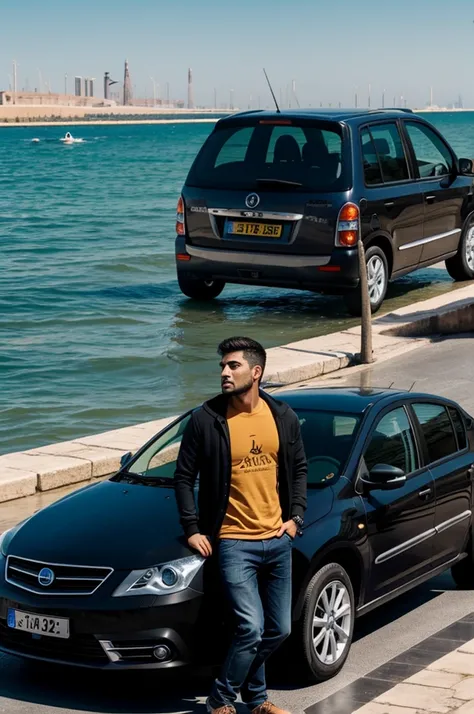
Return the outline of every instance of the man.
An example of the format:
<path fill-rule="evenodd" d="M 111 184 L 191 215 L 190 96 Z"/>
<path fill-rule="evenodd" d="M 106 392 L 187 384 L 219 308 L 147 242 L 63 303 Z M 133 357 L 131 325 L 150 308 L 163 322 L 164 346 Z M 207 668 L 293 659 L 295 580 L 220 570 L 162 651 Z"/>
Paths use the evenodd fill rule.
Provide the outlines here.
<path fill-rule="evenodd" d="M 210 400 L 193 413 L 183 436 L 175 473 L 175 490 L 181 521 L 190 546 L 206 558 L 217 552 L 220 572 L 236 621 L 235 636 L 220 674 L 214 683 L 207 705 L 209 714 L 235 714 L 234 704 L 239 693 L 253 714 L 287 714 L 268 701 L 265 676 L 265 662 L 289 634 L 291 627 L 291 543 L 301 528 L 306 504 L 306 483 L 307 467 L 298 418 L 288 405 L 271 397 L 259 389 L 265 367 L 267 353 L 259 343 L 246 337 L 235 337 L 223 341 L 219 346 L 222 394 Z M 194 485 L 199 472 L 198 516 L 194 496 Z"/>

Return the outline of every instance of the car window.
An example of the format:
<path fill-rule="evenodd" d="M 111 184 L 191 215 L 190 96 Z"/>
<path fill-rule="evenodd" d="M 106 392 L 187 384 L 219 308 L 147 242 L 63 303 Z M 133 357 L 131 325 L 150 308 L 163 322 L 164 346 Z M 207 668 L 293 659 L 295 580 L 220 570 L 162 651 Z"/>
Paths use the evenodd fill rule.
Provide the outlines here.
<path fill-rule="evenodd" d="M 228 141 L 224 144 L 216 157 L 215 166 L 221 166 L 225 164 L 230 164 L 236 162 L 243 162 L 245 158 L 251 136 L 252 136 L 252 130 L 250 127 L 246 127 L 232 134 Z"/>
<path fill-rule="evenodd" d="M 409 179 L 409 171 L 406 157 L 401 137 L 396 123 L 371 125 L 368 129 L 373 143 L 366 148 L 376 152 L 375 155 L 364 154 L 364 161 L 366 160 L 373 165 L 377 159 L 381 169 L 383 182 L 386 183 L 396 182 Z"/>
<path fill-rule="evenodd" d="M 404 408 L 400 407 L 391 411 L 381 418 L 376 427 L 364 455 L 365 464 L 369 472 L 378 464 L 384 464 L 400 468 L 406 475 L 417 469 L 419 465 L 415 439 L 408 417 Z"/>
<path fill-rule="evenodd" d="M 458 446 L 458 450 L 463 450 L 467 445 L 467 436 L 464 421 L 461 416 L 457 409 L 453 407 L 448 407 L 448 411 L 451 417 L 455 430 L 457 438 Z"/>
<path fill-rule="evenodd" d="M 314 485 L 323 486 L 335 483 L 345 468 L 349 455 L 357 435 L 360 422 L 360 415 L 324 411 L 315 411 L 295 409 L 300 423 L 301 432 L 308 464 L 308 485 Z"/>
<path fill-rule="evenodd" d="M 453 169 L 453 161 L 451 153 L 439 136 L 428 127 L 424 125 L 411 122 L 406 122 L 406 128 L 413 147 L 419 172 L 421 178 L 425 178 L 450 174 Z"/>
<path fill-rule="evenodd" d="M 173 479 L 178 454 L 183 434 L 191 415 L 187 415 L 165 432 L 154 442 L 137 458 L 131 461 L 127 468 L 132 472 L 148 477 L 166 478 Z"/>
<path fill-rule="evenodd" d="M 434 462 L 453 454 L 457 451 L 457 445 L 454 430 L 446 408 L 442 405 L 429 403 L 414 403 L 413 408 L 420 425 L 426 441 L 430 463 Z"/>
<path fill-rule="evenodd" d="M 368 129 L 362 129 L 361 136 L 363 163 L 364 175 L 366 185 L 374 185 L 383 183 L 382 174 L 376 149 L 371 135 Z"/>
<path fill-rule="evenodd" d="M 282 182 L 282 191 L 340 191 L 350 187 L 351 179 L 350 160 L 346 161 L 341 127 L 335 123 L 328 126 L 328 122 L 299 122 L 288 119 L 288 125 L 264 120 L 256 124 L 254 119 L 250 126 L 217 126 L 206 141 L 195 159 L 186 181 L 186 185 L 202 188 L 254 191 L 275 191 L 275 181 Z"/>

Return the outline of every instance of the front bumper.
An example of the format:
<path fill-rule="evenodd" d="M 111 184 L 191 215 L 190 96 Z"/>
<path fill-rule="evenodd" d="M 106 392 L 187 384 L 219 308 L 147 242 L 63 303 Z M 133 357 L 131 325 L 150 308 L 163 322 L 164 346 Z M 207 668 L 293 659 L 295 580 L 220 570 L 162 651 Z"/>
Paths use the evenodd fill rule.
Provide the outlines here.
<path fill-rule="evenodd" d="M 140 598 L 142 606 L 130 602 L 131 598 L 124 604 L 119 597 L 104 603 L 104 609 L 84 609 L 84 599 L 70 598 L 68 602 L 52 603 L 44 598 L 31 596 L 27 593 L 6 597 L 0 592 L 0 651 L 33 659 L 85 667 L 103 669 L 165 669 L 183 666 L 192 662 L 199 640 L 200 622 L 202 618 L 202 594 L 189 589 L 173 596 L 176 601 L 161 606 L 156 604 L 157 598 L 152 598 L 149 606 L 143 606 L 144 597 Z M 7 616 L 9 607 L 32 613 L 68 618 L 70 622 L 70 637 L 66 639 L 36 635 L 8 627 Z M 169 654 L 164 661 L 158 661 L 153 651 L 159 646 L 167 648 Z"/>
<path fill-rule="evenodd" d="M 329 294 L 342 294 L 358 286 L 359 280 L 357 249 L 336 249 L 328 256 L 312 256 L 232 251 L 226 247 L 215 249 L 186 245 L 185 236 L 177 236 L 175 246 L 176 255 L 189 255 L 186 261 L 177 259 L 177 270 L 180 276 L 186 279 L 209 280 L 220 280 L 229 283 L 307 290 Z"/>

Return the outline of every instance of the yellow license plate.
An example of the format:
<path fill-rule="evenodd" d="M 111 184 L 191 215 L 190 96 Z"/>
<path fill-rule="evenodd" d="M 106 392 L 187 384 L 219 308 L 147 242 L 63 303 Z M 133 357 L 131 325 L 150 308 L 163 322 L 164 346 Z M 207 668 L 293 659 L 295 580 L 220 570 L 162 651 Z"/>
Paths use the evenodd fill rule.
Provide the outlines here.
<path fill-rule="evenodd" d="M 230 222 L 228 225 L 228 233 L 234 235 L 240 235 L 273 238 L 280 238 L 282 233 L 282 225 L 273 225 L 257 223 L 243 222 Z"/>

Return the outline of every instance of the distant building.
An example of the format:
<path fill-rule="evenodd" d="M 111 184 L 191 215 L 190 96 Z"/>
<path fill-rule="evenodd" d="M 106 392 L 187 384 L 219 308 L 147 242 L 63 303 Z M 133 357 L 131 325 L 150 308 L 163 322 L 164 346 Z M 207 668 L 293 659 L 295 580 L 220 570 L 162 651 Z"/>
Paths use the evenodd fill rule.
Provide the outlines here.
<path fill-rule="evenodd" d="M 82 96 L 82 77 L 76 75 L 75 80 L 75 96 L 80 97 Z"/>
<path fill-rule="evenodd" d="M 131 104 L 132 97 L 131 82 L 129 70 L 128 62 L 126 59 L 125 64 L 124 73 L 123 96 L 123 105 L 126 106 Z"/>
<path fill-rule="evenodd" d="M 79 107 L 94 106 L 106 106 L 116 104 L 111 101 L 106 102 L 102 99 L 91 96 L 86 97 L 67 94 L 53 93 L 29 92 L 17 92 L 16 94 L 10 91 L 0 91 L 0 105 L 5 106 L 14 105 L 33 106 L 75 106 Z M 88 90 L 93 91 L 90 86 Z"/>

